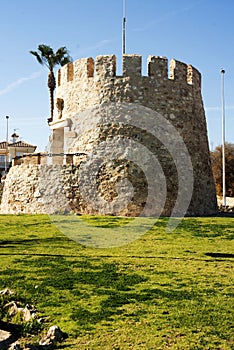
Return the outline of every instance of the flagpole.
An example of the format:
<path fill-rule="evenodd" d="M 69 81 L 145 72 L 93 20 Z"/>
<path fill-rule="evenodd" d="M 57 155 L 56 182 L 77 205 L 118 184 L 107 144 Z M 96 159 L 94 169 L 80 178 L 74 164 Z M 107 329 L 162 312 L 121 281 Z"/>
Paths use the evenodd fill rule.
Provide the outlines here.
<path fill-rule="evenodd" d="M 126 52 L 126 0 L 123 0 L 123 15 L 122 32 L 122 54 L 125 54 Z"/>
<path fill-rule="evenodd" d="M 224 78 L 225 70 L 223 69 L 221 69 L 222 81 L 222 162 L 223 188 L 223 205 L 225 208 L 226 204 L 226 189 L 225 172 L 225 108 L 224 89 Z"/>

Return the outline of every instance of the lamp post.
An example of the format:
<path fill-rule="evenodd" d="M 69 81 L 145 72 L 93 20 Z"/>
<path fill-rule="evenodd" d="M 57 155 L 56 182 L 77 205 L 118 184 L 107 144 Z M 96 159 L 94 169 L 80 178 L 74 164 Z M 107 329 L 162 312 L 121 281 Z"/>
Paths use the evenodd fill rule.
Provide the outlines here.
<path fill-rule="evenodd" d="M 223 69 L 221 69 L 222 83 L 222 167 L 223 185 L 223 206 L 226 206 L 226 189 L 225 172 L 225 108 L 224 89 L 224 78 L 225 70 Z"/>
<path fill-rule="evenodd" d="M 6 116 L 6 147 L 5 162 L 5 173 L 7 172 L 8 162 L 8 126 L 9 116 Z"/>

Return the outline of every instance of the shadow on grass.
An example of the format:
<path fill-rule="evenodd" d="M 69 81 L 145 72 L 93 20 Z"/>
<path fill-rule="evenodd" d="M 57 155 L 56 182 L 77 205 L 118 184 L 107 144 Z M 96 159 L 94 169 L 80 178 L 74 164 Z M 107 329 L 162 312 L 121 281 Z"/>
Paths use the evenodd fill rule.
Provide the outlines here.
<path fill-rule="evenodd" d="M 219 253 L 207 252 L 209 253 L 205 253 L 205 255 L 210 257 L 217 258 L 234 258 L 234 254 L 226 253 Z"/>
<path fill-rule="evenodd" d="M 5 286 L 13 289 L 17 286 L 23 294 L 27 293 L 26 298 L 29 298 L 43 309 L 49 309 L 54 310 L 50 316 L 53 320 L 53 312 L 59 317 L 64 315 L 75 323 L 76 331 L 78 336 L 88 331 L 94 331 L 98 324 L 104 323 L 109 327 L 117 319 L 138 321 L 149 312 L 149 305 L 159 305 L 159 310 L 166 311 L 172 306 L 178 303 L 182 305 L 190 301 L 193 303 L 200 302 L 210 294 L 214 295 L 215 291 L 207 289 L 202 291 L 195 288 L 187 288 L 186 283 L 174 285 L 170 283 L 176 275 L 175 271 L 173 276 L 170 271 L 153 272 L 158 275 L 160 283 L 157 288 L 148 283 L 148 278 L 134 271 L 121 269 L 116 262 L 106 262 L 103 257 L 70 257 L 36 256 L 26 255 L 25 258 L 20 258 L 13 260 L 12 267 L 7 270 L 7 274 L 3 278 Z M 158 317 L 168 317 L 159 312 Z"/>
<path fill-rule="evenodd" d="M 0 320 L 0 330 L 2 330 L 10 333 L 9 337 L 5 339 L 0 341 L 0 348 L 1 350 L 5 350 L 9 349 L 10 345 L 16 341 L 20 336 L 20 326 L 16 325 L 6 322 L 4 322 Z"/>
<path fill-rule="evenodd" d="M 137 319 L 145 313 L 147 313 L 141 303 L 145 304 L 150 303 L 178 301 L 186 301 L 195 299 L 201 297 L 194 291 L 188 292 L 186 284 L 175 289 L 168 284 L 157 288 L 143 288 L 144 284 L 148 279 L 136 273 L 126 273 L 118 270 L 118 264 L 103 262 L 103 258 L 95 259 L 75 259 L 71 261 L 63 257 L 57 258 L 50 258 L 36 257 L 17 261 L 26 268 L 33 267 L 36 272 L 39 291 L 43 289 L 43 295 L 37 297 L 46 299 L 41 300 L 46 307 L 60 307 L 65 308 L 71 299 L 73 307 L 69 310 L 71 319 L 76 322 L 80 331 L 94 330 L 96 324 L 102 322 L 112 322 L 116 317 Z M 35 293 L 34 287 L 32 287 L 32 280 L 25 280 L 24 285 L 28 292 Z M 131 304 L 141 305 L 141 310 L 133 309 L 131 315 L 126 311 L 126 307 Z M 20 271 L 9 270 L 8 275 L 18 279 Z M 164 272 L 164 277 L 171 278 L 171 273 Z M 94 307 L 91 301 L 94 297 L 97 303 Z M 69 290 L 69 300 L 66 298 Z"/>
<path fill-rule="evenodd" d="M 55 254 L 49 248 L 51 244 L 54 249 L 54 242 L 69 251 L 69 247 L 76 245 L 66 237 L 53 237 L 51 238 L 22 239 L 0 241 L 0 248 L 17 249 L 3 255 L 17 256 L 7 270 L 7 274 L 1 276 L 6 288 L 16 286 L 29 295 L 44 307 L 55 308 L 57 313 L 66 314 L 76 323 L 80 332 L 90 330 L 94 330 L 98 323 L 105 322 L 112 322 L 117 318 L 130 319 L 137 319 L 148 312 L 148 304 L 155 305 L 158 301 L 160 305 L 180 301 L 197 300 L 202 298 L 198 291 L 188 291 L 185 285 L 177 286 L 176 290 L 171 284 L 161 285 L 157 288 L 152 287 L 146 288 L 148 279 L 133 271 L 127 273 L 125 270 L 120 270 L 117 264 L 113 262 L 108 263 L 103 259 L 108 257 L 112 259 L 119 258 L 121 254 L 114 256 L 99 256 L 88 257 L 82 254 L 82 250 L 77 250 L 74 255 Z M 180 225 L 187 229 L 189 227 L 194 234 L 209 234 L 208 226 L 195 224 L 189 220 Z M 158 258 L 166 260 L 174 259 L 191 260 L 187 257 L 151 256 L 123 256 L 121 258 L 144 258 Z M 206 253 L 205 256 L 211 258 L 233 258 L 233 254 L 215 253 Z M 160 282 L 165 277 L 167 282 L 173 279 L 168 271 L 164 271 Z M 48 254 L 35 252 L 35 247 L 48 248 Z M 193 255 L 192 260 L 202 260 L 200 258 L 196 259 Z M 227 224 L 226 231 L 231 229 Z M 207 262 L 215 260 L 207 258 Z M 30 246 L 30 251 L 25 252 Z M 203 290 L 205 296 L 207 291 Z M 95 299 L 95 305 L 92 304 Z"/>
<path fill-rule="evenodd" d="M 204 220 L 199 220 L 199 218 L 193 219 L 187 218 L 180 223 L 180 228 L 188 231 L 191 232 L 192 236 L 197 237 L 206 238 L 214 238 L 218 237 L 223 239 L 230 240 L 234 239 L 234 234 L 233 230 L 232 225 L 230 221 L 227 223 L 223 223 L 219 222 L 218 226 L 215 217 L 213 223 L 212 221 L 212 217 L 210 217 L 208 222 L 202 221 Z"/>
<path fill-rule="evenodd" d="M 78 329 L 89 330 L 94 329 L 95 325 L 102 321 L 111 321 L 113 317 L 122 315 L 125 311 L 121 308 L 128 304 L 133 303 L 142 299 L 140 294 L 134 292 L 135 286 L 148 280 L 137 273 L 126 273 L 118 270 L 118 264 L 104 262 L 102 258 L 86 259 L 82 258 L 76 259 L 67 259 L 63 257 L 56 258 L 52 257 L 29 257 L 24 259 L 15 259 L 15 265 L 8 269 L 7 276 L 4 276 L 4 285 L 14 288 L 14 282 L 16 285 L 20 279 L 22 288 L 31 296 L 32 302 L 35 297 L 38 303 L 42 303 L 43 307 L 55 307 L 70 313 L 70 318 L 77 323 Z M 93 296 L 97 302 L 95 308 L 92 304 Z M 71 303 L 73 307 L 67 308 L 68 303 Z M 12 267 L 17 265 L 17 269 Z M 23 275 L 21 271 L 26 271 Z M 37 289 L 34 288 L 37 284 Z"/>
<path fill-rule="evenodd" d="M 44 243 L 45 244 L 48 246 L 51 243 L 62 243 L 69 242 L 69 240 L 68 238 L 64 236 L 65 237 L 58 237 L 38 238 L 23 239 L 5 240 L 0 240 L 0 248 L 15 248 L 19 246 L 22 250 L 22 245 L 28 246 L 32 246 L 32 244 Z"/>

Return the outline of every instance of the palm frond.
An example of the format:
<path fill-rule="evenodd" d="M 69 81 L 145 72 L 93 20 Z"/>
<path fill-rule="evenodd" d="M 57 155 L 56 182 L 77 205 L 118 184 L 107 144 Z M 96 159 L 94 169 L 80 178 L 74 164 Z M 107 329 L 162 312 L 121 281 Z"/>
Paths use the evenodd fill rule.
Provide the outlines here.
<path fill-rule="evenodd" d="M 53 49 L 49 46 L 47 45 L 41 44 L 39 45 L 38 46 L 38 51 L 29 51 L 31 54 L 35 56 L 37 60 L 41 65 L 45 65 L 49 70 L 50 71 L 48 77 L 48 85 L 50 92 L 50 100 L 51 112 L 51 116 L 48 120 L 51 122 L 53 120 L 54 100 L 54 92 L 56 85 L 56 83 L 53 70 L 56 65 L 58 65 L 62 66 L 68 63 L 72 60 L 70 56 L 66 47 L 61 47 L 54 53 Z"/>
<path fill-rule="evenodd" d="M 48 45 L 43 44 L 39 44 L 41 45 L 38 45 L 38 51 L 30 51 L 30 53 L 34 55 L 39 63 L 46 66 L 50 71 L 54 71 L 53 70 L 56 65 L 60 65 L 62 66 L 72 61 L 72 59 L 69 55 L 69 53 L 66 47 L 65 46 L 61 47 L 54 53 L 53 49 Z"/>
<path fill-rule="evenodd" d="M 40 45 L 38 45 L 38 51 L 40 51 L 42 56 L 46 58 L 50 56 L 53 56 L 54 55 L 54 51 L 53 50 L 50 46 L 42 44 Z"/>
<path fill-rule="evenodd" d="M 56 51 L 55 55 L 56 53 L 56 56 L 61 56 L 69 54 L 68 53 L 68 51 L 66 47 L 61 47 Z"/>
<path fill-rule="evenodd" d="M 66 64 L 71 62 L 72 60 L 71 55 L 70 57 L 69 52 L 66 47 L 60 47 L 56 52 L 55 54 L 57 62 L 57 64 L 61 65 L 62 66 Z"/>
<path fill-rule="evenodd" d="M 69 57 L 65 57 L 61 60 L 60 61 L 60 65 L 63 66 L 67 64 L 68 63 L 72 62 L 72 60 L 70 56 Z"/>
<path fill-rule="evenodd" d="M 42 65 L 44 64 L 44 63 L 41 57 L 38 53 L 39 52 L 33 51 L 29 51 L 31 54 L 35 56 L 38 62 Z"/>

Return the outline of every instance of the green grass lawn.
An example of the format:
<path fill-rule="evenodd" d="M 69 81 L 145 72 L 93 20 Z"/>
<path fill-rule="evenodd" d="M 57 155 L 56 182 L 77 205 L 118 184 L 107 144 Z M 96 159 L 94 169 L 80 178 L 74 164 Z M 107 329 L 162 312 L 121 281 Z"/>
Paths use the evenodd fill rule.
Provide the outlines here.
<path fill-rule="evenodd" d="M 120 247 L 100 249 L 82 246 L 61 233 L 46 215 L 19 216 L 1 215 L 0 220 L 0 289 L 9 288 L 15 291 L 19 297 L 37 306 L 41 312 L 50 317 L 50 323 L 59 325 L 70 336 L 58 349 L 107 349 L 140 349 L 144 350 L 157 349 L 216 349 L 225 350 L 234 348 L 233 335 L 233 256 L 234 218 L 185 218 L 174 232 L 169 233 L 165 230 L 168 219 L 162 217 L 151 230 L 134 242 Z M 96 222 L 107 229 L 113 225 L 123 225 L 127 219 L 110 217 L 104 219 L 99 217 L 85 217 L 92 225 Z"/>

